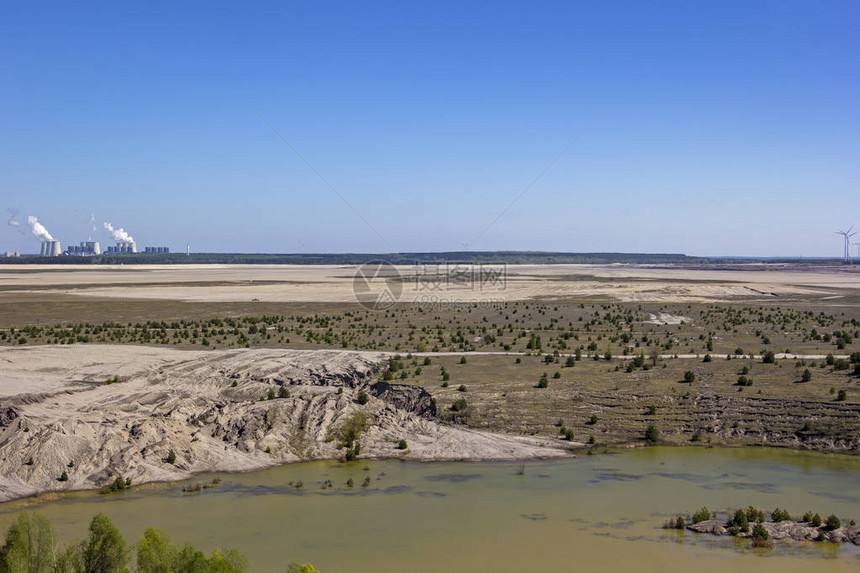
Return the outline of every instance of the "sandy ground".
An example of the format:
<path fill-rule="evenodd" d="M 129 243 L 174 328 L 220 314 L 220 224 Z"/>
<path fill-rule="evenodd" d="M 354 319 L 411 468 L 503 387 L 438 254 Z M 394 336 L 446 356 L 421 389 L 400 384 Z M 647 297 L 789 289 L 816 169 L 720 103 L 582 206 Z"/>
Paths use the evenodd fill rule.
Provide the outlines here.
<path fill-rule="evenodd" d="M 456 303 L 484 301 L 509 301 L 548 298 L 601 297 L 627 302 L 696 302 L 738 300 L 771 300 L 775 297 L 831 297 L 833 301 L 846 294 L 844 289 L 860 289 L 860 273 L 840 267 L 807 269 L 787 268 L 777 265 L 746 265 L 743 270 L 703 269 L 625 265 L 510 265 L 505 267 L 485 267 L 485 271 L 500 271 L 499 279 L 482 282 L 470 274 L 478 267 L 468 266 L 466 280 L 454 281 L 444 268 L 402 266 L 397 269 L 404 281 L 390 285 L 400 301 Z M 230 265 L 65 267 L 10 265 L 0 268 L 0 289 L 16 292 L 27 292 L 35 288 L 43 292 L 105 297 L 220 302 L 259 300 L 269 302 L 355 302 L 354 283 L 357 266 L 255 265 Z M 372 292 L 381 292 L 386 286 L 382 283 L 373 283 Z"/>
<path fill-rule="evenodd" d="M 369 384 L 382 354 L 323 350 L 273 350 L 253 349 L 194 351 L 122 345 L 0 347 L 0 501 L 47 491 L 98 488 L 121 476 L 137 483 L 183 479 L 197 472 L 251 470 L 289 462 L 343 457 L 335 437 L 346 419 L 358 409 L 366 413 L 371 421 L 360 439 L 363 457 L 427 460 L 500 460 L 567 456 L 570 444 L 551 439 L 501 435 L 438 424 L 433 418 L 388 395 L 377 393 Z M 269 390 L 288 389 L 290 397 L 265 400 Z M 359 405 L 356 398 L 361 389 L 372 395 L 367 405 Z M 412 387 L 412 397 L 430 404 L 430 396 Z M 177 454 L 175 465 L 164 462 L 171 449 Z M 410 445 L 405 451 L 396 447 L 402 438 Z M 65 470 L 69 481 L 57 479 Z M 105 383 L 117 374 L 120 382 Z"/>

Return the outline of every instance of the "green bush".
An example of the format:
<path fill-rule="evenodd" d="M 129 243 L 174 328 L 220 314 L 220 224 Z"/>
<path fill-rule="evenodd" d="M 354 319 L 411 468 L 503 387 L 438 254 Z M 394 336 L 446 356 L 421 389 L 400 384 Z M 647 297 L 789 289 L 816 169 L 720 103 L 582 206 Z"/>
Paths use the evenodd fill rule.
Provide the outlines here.
<path fill-rule="evenodd" d="M 689 383 L 691 383 L 695 381 L 695 373 L 689 370 L 684 373 L 684 382 Z"/>
<path fill-rule="evenodd" d="M 778 522 L 787 521 L 791 520 L 791 516 L 789 514 L 787 510 L 777 508 L 771 513 L 771 517 L 774 522 Z"/>
<path fill-rule="evenodd" d="M 652 423 L 647 426 L 644 437 L 647 443 L 652 444 L 656 444 L 659 439 L 659 432 L 655 424 Z"/>
<path fill-rule="evenodd" d="M 362 390 L 358 393 L 356 401 L 361 405 L 366 405 L 369 401 L 369 395 L 363 390 Z"/>
<path fill-rule="evenodd" d="M 175 451 L 172 449 L 170 449 L 165 461 L 170 464 L 175 464 L 176 460 L 176 456 Z"/>
<path fill-rule="evenodd" d="M 821 526 L 823 521 L 820 515 L 816 513 L 812 517 L 811 521 L 809 522 L 815 527 L 819 527 Z"/>
<path fill-rule="evenodd" d="M 801 378 L 801 382 L 808 382 L 812 380 L 812 374 L 811 372 L 808 368 L 803 371 Z"/>
<path fill-rule="evenodd" d="M 835 530 L 840 528 L 841 524 L 840 520 L 837 516 L 833 515 L 828 516 L 826 521 L 826 525 L 829 530 Z"/>
<path fill-rule="evenodd" d="M 405 439 L 401 439 L 397 445 L 397 449 L 402 450 L 406 450 L 408 447 L 407 442 Z"/>
<path fill-rule="evenodd" d="M 450 409 L 454 412 L 464 412 L 467 408 L 467 401 L 463 398 L 454 401 Z"/>
<path fill-rule="evenodd" d="M 692 519 L 692 523 L 697 523 L 710 520 L 711 518 L 711 514 L 707 507 L 703 507 L 693 514 Z"/>
<path fill-rule="evenodd" d="M 749 532 L 749 522 L 745 510 L 738 509 L 733 516 L 728 522 L 727 526 L 737 532 Z"/>

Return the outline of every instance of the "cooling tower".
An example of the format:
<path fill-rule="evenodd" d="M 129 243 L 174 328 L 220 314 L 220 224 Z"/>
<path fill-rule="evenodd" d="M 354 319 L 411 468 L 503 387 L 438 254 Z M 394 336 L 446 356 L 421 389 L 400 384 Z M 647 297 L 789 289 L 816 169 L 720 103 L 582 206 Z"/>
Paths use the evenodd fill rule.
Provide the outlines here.
<path fill-rule="evenodd" d="M 51 241 L 46 243 L 51 246 L 47 249 L 50 249 L 46 256 L 56 257 L 60 256 L 61 252 L 62 252 L 61 245 L 60 241 Z"/>
<path fill-rule="evenodd" d="M 47 256 L 47 254 L 49 242 L 43 240 L 40 244 L 40 256 Z"/>

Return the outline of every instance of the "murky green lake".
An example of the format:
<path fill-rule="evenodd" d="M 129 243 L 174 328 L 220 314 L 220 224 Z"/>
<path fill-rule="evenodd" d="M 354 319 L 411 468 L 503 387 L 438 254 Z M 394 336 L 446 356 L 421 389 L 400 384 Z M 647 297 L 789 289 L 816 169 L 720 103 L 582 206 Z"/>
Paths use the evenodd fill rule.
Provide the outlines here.
<path fill-rule="evenodd" d="M 283 571 L 289 561 L 311 561 L 325 573 L 477 571 L 507 572 L 540 571 L 675 571 L 720 572 L 745 569 L 760 572 L 859 571 L 860 549 L 850 544 L 797 543 L 770 550 L 753 550 L 731 539 L 661 530 L 665 518 L 706 505 L 714 511 L 749 505 L 770 509 L 779 505 L 796 514 L 809 510 L 860 520 L 860 458 L 764 449 L 647 448 L 560 461 L 527 463 L 521 475 L 521 464 L 364 462 L 346 465 L 332 462 L 305 463 L 240 475 L 225 474 L 217 487 L 190 494 L 181 492 L 184 484 L 141 487 L 119 494 L 78 493 L 45 503 L 26 500 L 0 505 L 0 525 L 4 530 L 20 509 L 36 509 L 51 518 L 63 540 L 83 537 L 90 517 L 99 511 L 107 514 L 120 528 L 128 541 L 137 540 L 147 525 L 165 528 L 176 541 L 188 541 L 208 551 L 217 546 L 237 548 L 249 557 L 254 571 Z M 190 483 L 210 481 L 213 476 L 199 476 Z M 301 491 L 287 484 L 302 480 Z M 361 485 L 368 475 L 372 479 L 367 489 Z"/>

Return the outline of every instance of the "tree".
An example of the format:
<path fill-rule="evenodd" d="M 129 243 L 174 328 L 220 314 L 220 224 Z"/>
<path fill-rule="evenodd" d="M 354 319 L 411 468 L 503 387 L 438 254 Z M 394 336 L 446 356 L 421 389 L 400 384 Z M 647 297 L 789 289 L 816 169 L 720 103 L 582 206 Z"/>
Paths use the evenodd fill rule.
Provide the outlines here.
<path fill-rule="evenodd" d="M 833 530 L 839 529 L 841 526 L 841 522 L 839 518 L 832 514 L 826 519 L 826 525 L 828 529 Z"/>
<path fill-rule="evenodd" d="M 728 526 L 732 528 L 737 532 L 749 532 L 749 523 L 746 512 L 742 509 L 738 509 L 728 523 Z"/>
<path fill-rule="evenodd" d="M 176 456 L 175 451 L 172 449 L 170 449 L 165 461 L 170 464 L 174 464 L 176 461 Z"/>
<path fill-rule="evenodd" d="M 176 549 L 172 544 L 167 534 L 162 530 L 149 527 L 144 532 L 143 538 L 138 542 L 137 553 L 137 564 L 139 573 L 172 573 L 175 569 L 178 553 Z"/>
<path fill-rule="evenodd" d="M 756 523 L 752 530 L 752 543 L 754 547 L 767 547 L 770 545 L 769 540 L 769 535 L 762 523 Z"/>
<path fill-rule="evenodd" d="M 659 432 L 655 424 L 652 423 L 647 426 L 645 433 L 645 440 L 650 444 L 654 444 L 658 442 L 659 438 Z"/>
<path fill-rule="evenodd" d="M 762 362 L 768 364 L 774 364 L 775 362 L 775 354 L 772 350 L 768 350 L 763 353 L 762 358 Z"/>
<path fill-rule="evenodd" d="M 84 573 L 127 573 L 128 553 L 124 540 L 119 531 L 113 524 L 108 517 L 103 514 L 96 514 L 90 523 L 89 530 L 89 536 L 81 543 L 80 570 Z"/>
<path fill-rule="evenodd" d="M 312 564 L 308 563 L 302 564 L 295 563 L 291 563 L 287 565 L 286 573 L 320 573 Z"/>
<path fill-rule="evenodd" d="M 812 377 L 811 371 L 808 368 L 803 371 L 801 378 L 802 383 L 803 382 L 807 382 L 811 381 Z"/>
<path fill-rule="evenodd" d="M 217 547 L 208 560 L 209 568 L 209 573 L 245 573 L 248 569 L 248 565 L 247 558 L 239 552 L 234 549 L 223 552 Z"/>
<path fill-rule="evenodd" d="M 278 392 L 278 398 L 283 398 L 281 399 L 289 398 L 290 396 L 289 392 L 286 388 L 285 386 L 280 386 Z"/>
<path fill-rule="evenodd" d="M 684 381 L 687 383 L 691 383 L 695 381 L 695 373 L 689 370 L 684 373 Z"/>
<path fill-rule="evenodd" d="M 369 397 L 367 393 L 363 390 L 359 391 L 359 392 L 357 396 L 357 401 L 360 405 L 364 405 L 368 403 L 369 401 Z"/>
<path fill-rule="evenodd" d="M 34 513 L 22 512 L 7 531 L 5 542 L 0 551 L 0 573 L 50 573 L 55 569 L 56 537 L 52 527 L 46 518 Z"/>
<path fill-rule="evenodd" d="M 840 389 L 838 392 L 837 397 L 837 401 L 845 401 L 847 397 L 847 393 L 845 389 Z"/>

